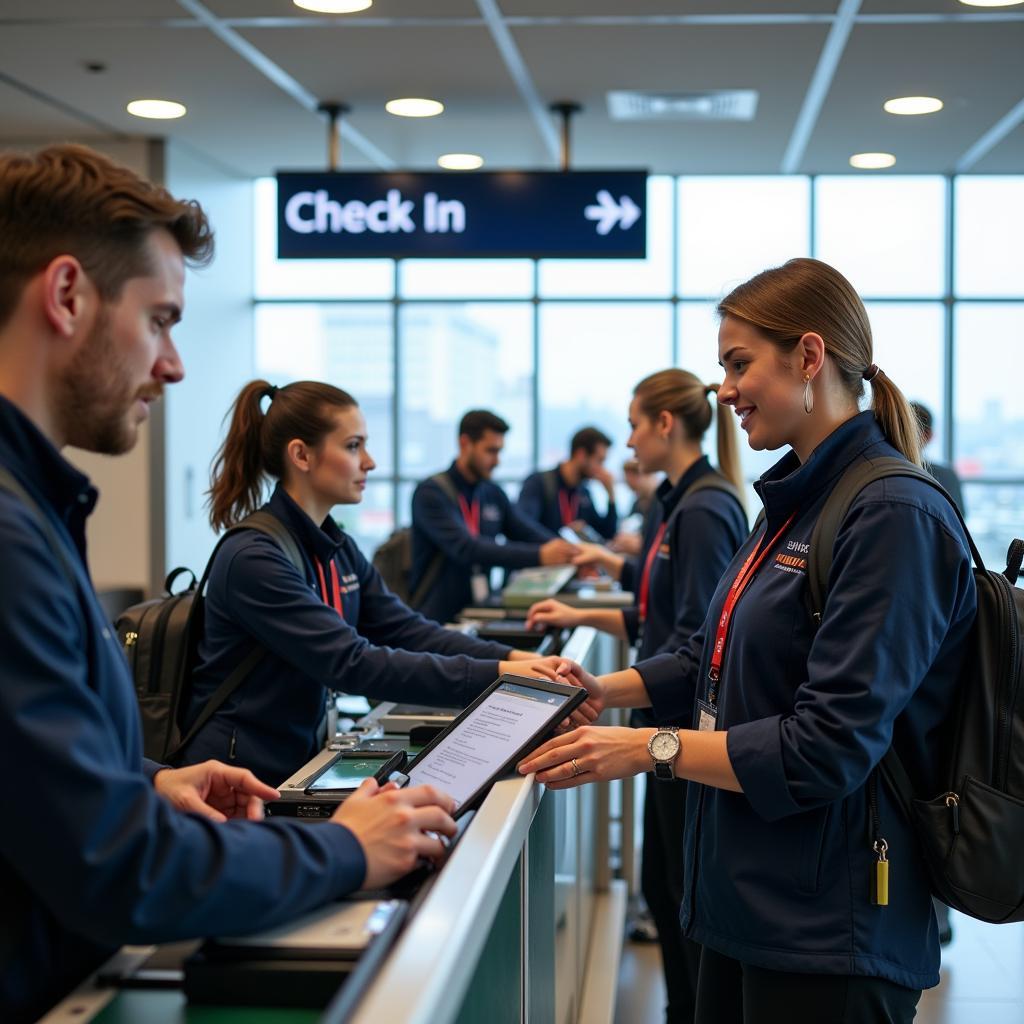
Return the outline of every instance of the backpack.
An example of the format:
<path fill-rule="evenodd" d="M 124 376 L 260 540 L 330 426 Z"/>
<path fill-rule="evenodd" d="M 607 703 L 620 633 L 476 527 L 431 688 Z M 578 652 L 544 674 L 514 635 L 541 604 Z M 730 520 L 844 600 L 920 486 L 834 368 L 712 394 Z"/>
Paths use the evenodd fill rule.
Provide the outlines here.
<path fill-rule="evenodd" d="M 168 575 L 163 596 L 131 606 L 119 615 L 115 627 L 132 675 L 140 712 L 144 756 L 164 764 L 170 764 L 244 681 L 267 652 L 258 642 L 217 688 L 185 735 L 181 734 L 180 721 L 186 707 L 204 625 L 205 590 L 216 556 L 227 538 L 242 530 L 255 530 L 271 537 L 301 573 L 305 566 L 298 545 L 286 527 L 270 513 L 259 509 L 225 532 L 218 541 L 198 582 L 191 570 L 179 566 Z M 185 590 L 175 593 L 173 589 L 178 578 L 186 573 L 192 578 Z"/>
<path fill-rule="evenodd" d="M 390 590 L 412 609 L 421 605 L 436 582 L 444 562 L 444 552 L 438 549 L 415 591 L 411 593 L 409 584 L 412 566 L 412 531 L 410 527 L 402 527 L 394 530 L 373 554 L 372 563 Z M 458 494 L 447 472 L 442 472 L 430 477 L 453 502 L 458 502 Z"/>
<path fill-rule="evenodd" d="M 1024 591 L 1015 586 L 1024 558 L 1024 540 L 1013 540 L 1003 573 L 987 570 L 958 508 L 941 485 L 921 468 L 896 457 L 884 457 L 848 468 L 832 491 L 812 532 L 808 561 L 808 604 L 815 626 L 821 623 L 836 534 L 851 504 L 866 485 L 894 475 L 921 479 L 948 498 L 963 527 L 973 557 L 978 606 L 955 702 L 947 722 L 951 754 L 943 791 L 918 797 L 896 752 L 890 747 L 880 765 L 882 776 L 916 835 L 933 893 L 951 908 L 991 924 L 1024 921 L 1024 716 Z M 876 793 L 877 778 L 874 772 L 867 787 L 874 829 L 878 828 Z"/>

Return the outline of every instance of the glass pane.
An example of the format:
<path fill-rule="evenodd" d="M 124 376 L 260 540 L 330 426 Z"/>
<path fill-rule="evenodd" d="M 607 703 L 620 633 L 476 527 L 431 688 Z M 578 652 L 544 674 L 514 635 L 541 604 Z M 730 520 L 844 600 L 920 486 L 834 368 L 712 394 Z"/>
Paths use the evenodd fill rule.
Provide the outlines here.
<path fill-rule="evenodd" d="M 1002 570 L 1006 565 L 1007 550 L 1012 539 L 1021 537 L 1024 518 L 1024 486 L 1012 485 L 966 484 L 963 489 L 969 529 L 987 567 L 991 570 Z"/>
<path fill-rule="evenodd" d="M 1024 394 L 1022 390 L 1020 368 L 1024 351 L 1024 303 L 983 304 L 965 303 L 956 305 L 954 316 L 956 427 L 954 435 L 957 471 L 964 477 L 1024 477 Z"/>
<path fill-rule="evenodd" d="M 255 182 L 255 294 L 257 298 L 341 298 L 380 299 L 391 298 L 394 293 L 394 261 L 386 259 L 348 260 L 277 260 L 277 187 L 274 178 L 260 178 Z"/>
<path fill-rule="evenodd" d="M 255 374 L 280 385 L 301 379 L 325 381 L 349 392 L 359 403 L 368 424 L 369 449 L 377 464 L 377 475 L 390 474 L 393 464 L 392 447 L 393 350 L 392 343 L 392 307 L 388 304 L 274 304 L 257 304 L 255 319 Z"/>
<path fill-rule="evenodd" d="M 1024 177 L 982 177 L 958 177 L 955 182 L 955 293 L 960 296 L 999 297 L 1024 297 L 1024 260 L 1021 256 L 1021 239 L 1024 235 Z"/>
<path fill-rule="evenodd" d="M 496 477 L 526 475 L 532 460 L 533 305 L 528 303 L 406 304 L 400 308 L 400 366 L 401 476 L 419 478 L 448 466 L 457 452 L 457 425 L 463 413 L 472 408 L 487 408 L 504 418 L 511 425 Z"/>
<path fill-rule="evenodd" d="M 534 261 L 528 260 L 408 260 L 399 261 L 399 293 L 404 298 L 529 298 L 533 296 L 534 280 Z"/>
<path fill-rule="evenodd" d="M 944 293 L 945 233 L 945 179 L 938 176 L 914 176 L 863 178 L 843 176 L 818 178 L 815 183 L 816 195 L 815 254 L 845 275 L 863 297 L 938 297 Z"/>
<path fill-rule="evenodd" d="M 874 346 L 874 360 L 900 388 L 909 400 L 920 402 L 930 410 L 934 421 L 933 440 L 925 454 L 930 461 L 944 462 L 943 449 L 947 420 L 944 404 L 944 309 L 941 303 L 867 303 L 867 309 L 872 327 Z M 865 385 L 865 405 L 870 401 L 870 385 Z"/>
<path fill-rule="evenodd" d="M 388 536 L 394 528 L 393 508 L 393 484 L 389 481 L 375 481 L 371 477 L 361 503 L 357 505 L 338 505 L 332 511 L 332 515 L 342 528 L 353 537 L 365 556 L 370 560 L 376 549 Z"/>
<path fill-rule="evenodd" d="M 668 297 L 672 290 L 673 199 L 673 178 L 664 176 L 647 178 L 647 258 L 643 260 L 558 260 L 548 259 L 539 261 L 539 295 L 548 298 L 592 297 Z"/>
<path fill-rule="evenodd" d="M 672 306 L 668 303 L 593 304 L 575 303 L 547 303 L 540 306 L 540 468 L 547 468 L 566 458 L 570 438 L 581 426 L 595 425 L 615 441 L 606 462 L 615 475 L 630 453 L 624 446 L 629 434 L 628 409 L 633 387 L 642 377 L 671 365 L 672 339 Z"/>
<path fill-rule="evenodd" d="M 806 177 L 745 176 L 741 177 L 683 177 L 678 180 L 679 295 L 687 297 L 719 297 L 760 271 L 810 253 L 810 182 Z"/>

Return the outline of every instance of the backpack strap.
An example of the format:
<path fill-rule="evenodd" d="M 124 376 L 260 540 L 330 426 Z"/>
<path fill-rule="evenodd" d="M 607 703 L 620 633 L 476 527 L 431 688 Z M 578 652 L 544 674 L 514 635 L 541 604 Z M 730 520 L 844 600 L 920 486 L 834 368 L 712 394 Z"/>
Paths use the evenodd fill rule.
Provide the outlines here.
<path fill-rule="evenodd" d="M 743 510 L 743 502 L 741 494 L 734 484 L 717 471 L 713 471 L 703 475 L 688 487 L 680 499 L 680 504 L 688 497 L 703 489 L 711 489 L 730 494 Z"/>
<path fill-rule="evenodd" d="M 559 478 L 559 469 L 556 467 L 553 469 L 545 471 L 541 474 L 542 487 L 545 501 L 549 503 L 557 497 L 560 483 Z"/>
<path fill-rule="evenodd" d="M 445 556 L 443 550 L 438 549 L 435 554 L 415 591 L 410 594 L 409 603 L 411 608 L 416 609 L 425 599 L 427 595 L 436 583 L 444 564 Z M 458 502 L 458 493 L 447 471 L 442 471 L 429 479 L 436 484 L 454 504 Z"/>

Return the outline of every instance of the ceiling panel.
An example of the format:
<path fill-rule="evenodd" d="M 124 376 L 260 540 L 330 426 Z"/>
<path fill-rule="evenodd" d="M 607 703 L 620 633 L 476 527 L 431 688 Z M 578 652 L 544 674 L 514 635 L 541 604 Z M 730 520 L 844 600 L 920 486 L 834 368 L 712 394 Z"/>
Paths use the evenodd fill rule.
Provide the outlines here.
<path fill-rule="evenodd" d="M 3 128 L 0 137 L 19 140 L 46 139 L 57 137 L 91 137 L 102 133 L 99 127 L 87 124 L 43 101 L 0 81 L 0 124 Z"/>
<path fill-rule="evenodd" d="M 479 8 L 474 0 L 388 0 L 375 0 L 371 8 L 354 14 L 335 16 L 340 24 L 348 19 L 373 18 L 415 18 L 479 17 Z M 289 0 L 203 0 L 206 7 L 218 16 L 228 18 L 255 17 L 307 17 L 321 20 L 325 15 L 300 9 Z"/>
<path fill-rule="evenodd" d="M 727 0 L 610 0 L 513 0 L 498 0 L 502 13 L 507 16 L 609 16 L 722 15 L 780 13 L 789 14 L 799 13 L 834 14 L 839 0 Z"/>
<path fill-rule="evenodd" d="M 131 0 L 130 4 L 121 0 L 41 0 L 3 0 L 0 10 L 0 23 L 19 20 L 74 21 L 93 21 L 123 18 L 143 18 L 180 17 L 185 12 L 175 0 Z"/>

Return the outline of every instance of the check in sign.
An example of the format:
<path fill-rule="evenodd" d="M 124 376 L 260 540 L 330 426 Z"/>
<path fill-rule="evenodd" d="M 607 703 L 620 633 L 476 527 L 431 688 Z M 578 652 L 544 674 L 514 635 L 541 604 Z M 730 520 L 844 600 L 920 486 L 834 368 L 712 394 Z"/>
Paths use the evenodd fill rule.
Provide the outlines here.
<path fill-rule="evenodd" d="M 367 173 L 278 172 L 278 257 L 284 259 L 376 257 L 473 257 L 644 258 L 646 254 L 646 171 L 581 172 Z"/>

